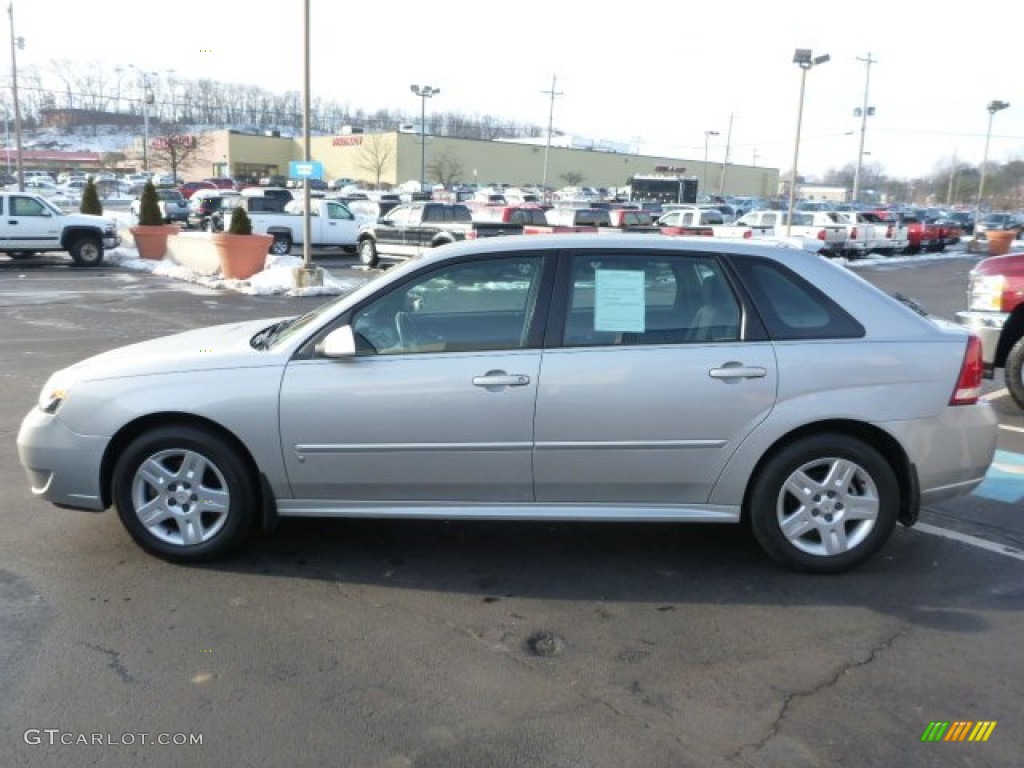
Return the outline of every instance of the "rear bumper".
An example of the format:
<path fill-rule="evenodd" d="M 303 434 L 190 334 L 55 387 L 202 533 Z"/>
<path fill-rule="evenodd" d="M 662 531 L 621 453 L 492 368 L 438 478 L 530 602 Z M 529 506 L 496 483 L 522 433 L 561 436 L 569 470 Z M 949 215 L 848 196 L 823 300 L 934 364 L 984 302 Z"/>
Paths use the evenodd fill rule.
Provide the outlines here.
<path fill-rule="evenodd" d="M 930 503 L 967 494 L 982 483 L 994 456 L 997 438 L 998 422 L 994 409 L 987 401 L 967 406 L 950 406 L 934 418 L 883 424 L 906 448 L 910 460 L 916 470 L 922 503 Z"/>

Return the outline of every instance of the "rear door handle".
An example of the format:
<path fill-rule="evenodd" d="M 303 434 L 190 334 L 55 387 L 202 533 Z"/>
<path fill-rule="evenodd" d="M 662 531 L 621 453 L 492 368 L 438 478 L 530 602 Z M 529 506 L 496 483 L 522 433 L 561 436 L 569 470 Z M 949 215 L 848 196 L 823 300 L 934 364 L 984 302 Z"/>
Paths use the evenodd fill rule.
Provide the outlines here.
<path fill-rule="evenodd" d="M 731 365 L 727 365 L 720 368 L 714 368 L 709 370 L 709 377 L 716 379 L 762 378 L 767 375 L 767 370 L 762 367 L 753 366 Z"/>

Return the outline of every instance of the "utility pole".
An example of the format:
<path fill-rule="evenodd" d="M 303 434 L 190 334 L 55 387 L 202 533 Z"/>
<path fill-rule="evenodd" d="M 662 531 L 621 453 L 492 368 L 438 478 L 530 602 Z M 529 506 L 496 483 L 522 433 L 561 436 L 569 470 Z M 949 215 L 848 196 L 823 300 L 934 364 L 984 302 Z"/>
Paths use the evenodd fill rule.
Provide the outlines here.
<path fill-rule="evenodd" d="M 874 113 L 874 109 L 868 106 L 868 100 L 871 64 L 878 62 L 868 52 L 867 58 L 855 57 L 859 61 L 865 62 L 866 72 L 863 104 L 860 112 L 861 122 L 859 146 L 856 162 L 852 194 L 852 199 L 855 203 L 858 199 L 860 179 L 863 161 L 867 116 Z"/>
<path fill-rule="evenodd" d="M 724 195 L 727 169 L 731 146 L 731 136 L 734 114 L 730 113 L 725 152 L 722 165 L 722 169 L 719 188 L 719 196 Z"/>
<path fill-rule="evenodd" d="M 547 137 L 544 158 L 542 182 L 542 199 L 547 201 L 547 184 L 551 143 L 553 124 L 553 114 L 555 98 L 564 94 L 561 92 L 556 91 L 556 75 L 553 74 L 551 88 L 549 91 L 543 91 L 541 92 L 550 96 L 549 118 L 547 129 Z"/>
<path fill-rule="evenodd" d="M 948 184 L 946 203 L 947 207 L 952 204 L 954 188 L 954 183 L 957 173 L 957 158 L 956 149 L 954 149 L 950 171 L 950 176 Z"/>

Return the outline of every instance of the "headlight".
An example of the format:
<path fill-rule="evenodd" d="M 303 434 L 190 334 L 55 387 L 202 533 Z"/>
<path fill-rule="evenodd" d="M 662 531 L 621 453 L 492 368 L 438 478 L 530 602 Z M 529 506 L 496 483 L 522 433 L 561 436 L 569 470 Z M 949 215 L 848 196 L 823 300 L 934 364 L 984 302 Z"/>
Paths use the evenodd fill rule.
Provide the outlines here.
<path fill-rule="evenodd" d="M 1006 277 L 1002 275 L 975 275 L 970 277 L 969 296 L 969 310 L 1000 311 L 1002 307 L 1002 299 Z"/>
<path fill-rule="evenodd" d="M 67 398 L 73 381 L 65 372 L 58 372 L 51 376 L 41 390 L 37 404 L 40 410 L 49 414 L 55 414 Z"/>

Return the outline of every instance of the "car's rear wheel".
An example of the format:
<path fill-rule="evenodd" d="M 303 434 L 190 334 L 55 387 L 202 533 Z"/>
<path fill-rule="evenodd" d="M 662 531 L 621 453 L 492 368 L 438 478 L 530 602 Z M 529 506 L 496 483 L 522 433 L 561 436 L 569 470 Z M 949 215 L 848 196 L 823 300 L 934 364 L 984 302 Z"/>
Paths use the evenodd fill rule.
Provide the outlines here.
<path fill-rule="evenodd" d="M 379 259 L 373 239 L 366 238 L 359 245 L 359 258 L 361 263 L 368 267 L 373 267 L 377 266 Z"/>
<path fill-rule="evenodd" d="M 278 233 L 274 235 L 274 238 L 270 248 L 270 253 L 277 255 L 286 255 L 290 253 L 292 248 L 293 243 L 291 235 Z"/>
<path fill-rule="evenodd" d="M 769 458 L 755 479 L 750 493 L 748 510 L 754 535 L 764 550 L 777 562 L 798 570 L 821 573 L 834 573 L 847 570 L 865 561 L 880 549 L 890 536 L 897 520 L 899 504 L 899 485 L 893 468 L 877 450 L 861 440 L 840 434 L 824 434 L 805 438 L 786 446 Z"/>
<path fill-rule="evenodd" d="M 112 478 L 113 496 L 121 521 L 136 542 L 146 551 L 171 561 L 184 562 L 207 560 L 223 556 L 238 548 L 245 540 L 252 526 L 256 508 L 255 481 L 247 464 L 227 442 L 206 430 L 189 426 L 166 426 L 143 434 L 130 443 L 117 461 Z"/>
<path fill-rule="evenodd" d="M 1019 407 L 1024 408 L 1024 336 L 1015 343 L 1007 357 L 1004 372 L 1007 387 L 1013 399 Z"/>

